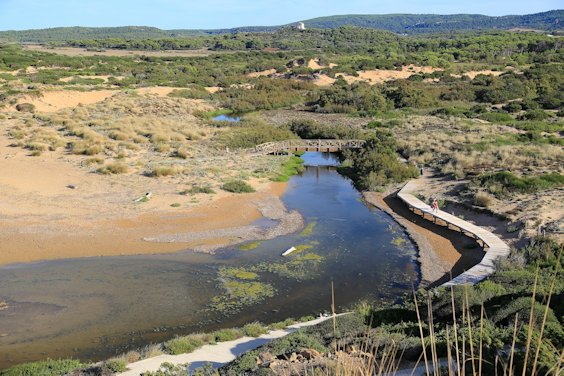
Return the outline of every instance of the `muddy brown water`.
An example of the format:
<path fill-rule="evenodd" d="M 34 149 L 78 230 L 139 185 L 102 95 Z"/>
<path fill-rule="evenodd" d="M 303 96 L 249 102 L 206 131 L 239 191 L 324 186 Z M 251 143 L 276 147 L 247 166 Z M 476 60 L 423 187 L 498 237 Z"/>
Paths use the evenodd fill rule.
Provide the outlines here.
<path fill-rule="evenodd" d="M 386 214 L 365 204 L 349 180 L 339 175 L 335 169 L 336 159 L 329 154 L 307 153 L 303 156 L 308 166 L 303 174 L 291 178 L 288 189 L 282 198 L 289 209 L 299 209 L 308 224 L 316 223 L 310 235 L 294 234 L 263 242 L 255 249 L 243 252 L 236 247 L 224 248 L 214 255 L 186 252 L 171 254 L 73 259 L 13 265 L 0 268 L 0 297 L 8 302 L 9 308 L 0 312 L 0 370 L 19 363 L 44 359 L 73 357 L 86 361 L 99 360 L 152 343 L 161 342 L 180 334 L 238 326 L 256 320 L 266 323 L 328 311 L 331 303 L 331 281 L 334 281 L 337 310 L 343 311 L 361 300 L 391 302 L 410 290 L 413 278 L 416 284 L 419 276 L 415 248 L 397 224 Z M 277 291 L 273 297 L 230 314 L 210 309 L 210 299 L 222 293 L 217 273 L 221 266 L 245 266 L 281 262 L 281 253 L 290 247 L 302 244 L 314 244 L 312 251 L 324 258 L 319 268 L 313 269 L 307 280 L 298 280 L 273 274 L 261 275 L 261 281 L 271 284 Z"/>

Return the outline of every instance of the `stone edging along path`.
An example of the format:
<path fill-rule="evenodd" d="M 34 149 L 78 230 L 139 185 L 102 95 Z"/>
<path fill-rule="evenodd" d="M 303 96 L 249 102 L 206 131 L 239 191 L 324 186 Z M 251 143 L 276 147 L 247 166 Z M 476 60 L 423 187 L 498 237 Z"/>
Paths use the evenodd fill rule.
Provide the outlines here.
<path fill-rule="evenodd" d="M 211 364 L 214 369 L 222 366 L 244 353 L 257 348 L 275 339 L 281 338 L 302 328 L 316 325 L 333 318 L 334 316 L 325 316 L 317 319 L 292 325 L 280 330 L 273 330 L 257 338 L 249 337 L 243 337 L 235 340 L 205 345 L 188 354 L 172 355 L 161 355 L 154 357 L 141 360 L 127 365 L 128 370 L 117 375 L 122 376 L 138 376 L 146 371 L 154 372 L 159 370 L 162 363 L 168 362 L 176 365 L 183 364 L 188 364 L 187 373 L 191 374 L 194 370 L 207 364 Z M 336 317 L 348 314 L 349 313 L 336 314 Z"/>
<path fill-rule="evenodd" d="M 477 240 L 484 248 L 485 254 L 481 262 L 441 286 L 450 286 L 464 284 L 475 284 L 483 280 L 495 271 L 495 266 L 494 262 L 497 258 L 509 255 L 510 250 L 509 246 L 497 236 L 481 227 L 477 226 L 448 213 L 440 210 L 433 212 L 431 207 L 417 198 L 413 193 L 417 191 L 420 183 L 417 178 L 410 181 L 397 193 L 397 197 L 406 204 L 414 213 L 419 215 L 434 222 L 441 221 L 445 223 L 448 228 L 460 231 L 464 234 Z"/>

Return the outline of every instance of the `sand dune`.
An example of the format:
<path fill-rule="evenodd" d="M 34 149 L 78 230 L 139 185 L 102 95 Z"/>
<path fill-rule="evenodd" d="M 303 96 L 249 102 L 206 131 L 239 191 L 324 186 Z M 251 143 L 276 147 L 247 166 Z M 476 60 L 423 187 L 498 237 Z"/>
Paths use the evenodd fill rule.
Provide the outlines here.
<path fill-rule="evenodd" d="M 55 112 L 64 108 L 76 107 L 80 104 L 85 105 L 101 102 L 119 92 L 115 90 L 101 90 L 85 92 L 69 90 L 58 90 L 56 91 L 46 91 L 42 93 L 42 97 L 36 97 L 26 96 L 19 99 L 17 103 L 30 103 L 34 105 L 39 112 Z"/>
<path fill-rule="evenodd" d="M 402 70 L 383 70 L 379 69 L 358 71 L 358 77 L 342 73 L 337 73 L 336 78 L 341 77 L 349 83 L 360 82 L 366 82 L 372 85 L 398 79 L 405 79 L 415 74 L 419 74 L 424 73 L 424 74 L 442 70 L 441 68 L 436 68 L 429 66 L 421 66 L 409 65 L 402 67 Z M 326 75 L 318 75 L 318 78 L 313 82 L 320 86 L 326 86 L 332 84 L 336 80 Z"/>

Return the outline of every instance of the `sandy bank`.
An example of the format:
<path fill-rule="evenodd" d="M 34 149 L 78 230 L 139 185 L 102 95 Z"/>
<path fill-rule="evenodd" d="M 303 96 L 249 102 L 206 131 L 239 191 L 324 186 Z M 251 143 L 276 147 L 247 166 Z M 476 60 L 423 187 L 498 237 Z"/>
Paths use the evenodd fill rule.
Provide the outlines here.
<path fill-rule="evenodd" d="M 290 232 L 300 223 L 295 213 L 287 213 L 280 199 L 286 187 L 286 183 L 273 183 L 265 179 L 251 182 L 258 192 L 248 194 L 236 195 L 220 191 L 213 195 L 182 196 L 177 193 L 187 186 L 171 178 L 155 179 L 133 174 L 106 176 L 92 173 L 77 166 L 80 160 L 77 156 L 47 153 L 39 157 L 28 157 L 28 151 L 8 146 L 11 141 L 0 135 L 0 257 L 0 265 L 45 260 L 81 257 L 161 253 L 172 252 L 195 248 L 207 250 L 242 241 L 262 238 Z M 274 220 L 268 229 L 263 231 L 249 231 L 249 227 L 264 215 Z M 176 237 L 179 233 L 188 238 L 183 242 L 147 242 L 143 238 Z M 147 191 L 153 192 L 150 202 L 133 202 Z M 171 203 L 179 203 L 181 207 L 172 207 Z"/>
<path fill-rule="evenodd" d="M 283 211 L 277 221 L 277 225 L 264 229 L 251 224 L 261 218 L 261 205 L 282 205 L 278 195 L 280 188 L 270 186 L 256 193 L 239 196 L 225 196 L 210 203 L 186 210 L 169 210 L 151 211 L 135 215 L 128 211 L 113 218 L 96 219 L 89 215 L 74 213 L 63 216 L 51 214 L 34 218 L 27 216 L 22 219 L 11 221 L 3 221 L 0 225 L 0 265 L 6 264 L 44 260 L 99 256 L 166 253 L 192 249 L 208 251 L 224 246 L 248 240 L 269 238 L 298 230 L 300 226 L 301 216 Z M 158 240 L 150 243 L 144 239 Z M 49 212 L 48 208 L 43 207 L 43 212 Z"/>

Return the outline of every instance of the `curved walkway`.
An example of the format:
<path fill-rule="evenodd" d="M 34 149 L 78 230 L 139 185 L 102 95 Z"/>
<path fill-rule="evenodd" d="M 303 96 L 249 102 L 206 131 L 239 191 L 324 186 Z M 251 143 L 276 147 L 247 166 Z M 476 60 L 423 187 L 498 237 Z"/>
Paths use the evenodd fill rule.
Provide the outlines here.
<path fill-rule="evenodd" d="M 188 364 L 187 371 L 189 375 L 197 368 L 201 367 L 207 364 L 211 364 L 214 369 L 218 368 L 230 362 L 240 355 L 244 353 L 257 348 L 275 339 L 281 338 L 302 328 L 316 325 L 333 318 L 333 316 L 328 316 L 305 322 L 291 325 L 284 329 L 278 330 L 273 330 L 257 338 L 249 337 L 243 337 L 235 340 L 205 345 L 188 354 L 172 355 L 161 355 L 141 360 L 127 365 L 128 370 L 117 375 L 122 376 L 138 376 L 145 372 L 155 372 L 159 370 L 162 363 L 168 362 L 175 365 Z M 339 317 L 348 313 L 343 313 L 334 316 Z"/>
<path fill-rule="evenodd" d="M 494 262 L 497 258 L 509 255 L 510 250 L 509 246 L 497 236 L 490 232 L 482 228 L 441 210 L 433 212 L 431 207 L 420 200 L 414 195 L 418 190 L 421 183 L 417 178 L 408 182 L 397 194 L 398 198 L 404 202 L 415 213 L 436 223 L 441 221 L 445 223 L 449 228 L 457 230 L 472 238 L 476 239 L 484 248 L 485 254 L 481 262 L 448 282 L 440 286 L 448 286 L 464 284 L 475 284 L 483 280 L 495 271 L 495 266 Z"/>

